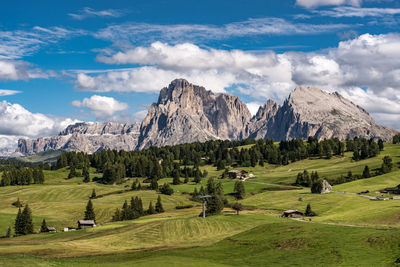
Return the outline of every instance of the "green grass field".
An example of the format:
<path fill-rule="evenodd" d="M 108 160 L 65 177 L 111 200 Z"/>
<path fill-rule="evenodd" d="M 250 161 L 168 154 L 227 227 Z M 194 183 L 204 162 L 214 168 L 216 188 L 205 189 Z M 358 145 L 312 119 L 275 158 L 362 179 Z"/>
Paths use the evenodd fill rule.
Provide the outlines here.
<path fill-rule="evenodd" d="M 321 177 L 335 178 L 346 174 L 350 170 L 355 174 L 360 174 L 366 164 L 372 170 L 380 167 L 384 155 L 391 155 L 394 163 L 393 171 L 387 174 L 333 186 L 334 191 L 353 193 L 369 190 L 369 195 L 380 196 L 379 189 L 400 185 L 400 145 L 385 144 L 385 150 L 377 157 L 357 162 L 352 161 L 350 153 L 330 159 L 309 159 L 278 167 L 270 165 L 244 168 L 258 177 L 245 182 L 246 197 L 239 201 L 248 209 L 238 216 L 228 213 L 203 219 L 198 217 L 201 210 L 201 203 L 191 201 L 189 193 L 207 184 L 206 178 L 198 185 L 193 183 L 172 185 L 175 192 L 172 196 L 161 195 L 166 212 L 129 221 L 110 223 L 114 210 L 132 197 L 140 196 L 146 209 L 152 200 L 154 205 L 159 193 L 150 190 L 130 191 L 131 179 L 120 185 L 102 185 L 94 182 L 83 183 L 81 178 L 66 179 L 68 172 L 67 168 L 54 171 L 45 171 L 45 185 L 40 185 L 0 187 L 0 236 L 13 224 L 18 209 L 10 204 L 18 199 L 31 207 L 34 217 L 35 231 L 39 230 L 42 219 L 59 230 L 69 226 L 76 226 L 77 219 L 82 219 L 86 204 L 93 189 L 102 197 L 93 200 L 98 224 L 96 228 L 71 232 L 48 233 L 0 239 L 0 266 L 7 266 L 171 266 L 388 266 L 392 266 L 400 255 L 400 200 L 372 201 L 362 196 L 337 193 L 311 194 L 309 188 L 293 188 L 289 186 L 295 181 L 297 174 L 305 169 L 318 172 Z M 292 209 L 305 210 L 308 203 L 318 215 L 311 221 L 279 218 L 283 210 Z M 236 201 L 232 194 L 235 180 L 219 179 L 223 184 L 224 192 L 231 203 Z M 209 172 L 209 177 L 219 177 L 222 172 L 211 166 L 201 166 Z M 177 205 L 193 205 L 193 208 L 177 210 Z M 171 183 L 172 178 L 164 178 L 158 184 Z M 90 177 L 99 177 L 92 168 Z"/>

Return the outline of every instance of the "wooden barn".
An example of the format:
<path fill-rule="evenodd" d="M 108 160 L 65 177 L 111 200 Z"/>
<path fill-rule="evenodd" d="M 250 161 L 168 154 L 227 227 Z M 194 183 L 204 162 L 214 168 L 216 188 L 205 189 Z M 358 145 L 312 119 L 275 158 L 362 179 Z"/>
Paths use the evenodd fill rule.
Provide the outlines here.
<path fill-rule="evenodd" d="M 288 211 L 284 211 L 281 217 L 285 217 L 290 218 L 301 217 L 305 215 L 301 212 L 297 210 L 286 210 Z"/>
<path fill-rule="evenodd" d="M 96 227 L 96 225 L 94 221 L 95 220 L 79 220 L 78 223 L 78 229 L 83 229 Z"/>

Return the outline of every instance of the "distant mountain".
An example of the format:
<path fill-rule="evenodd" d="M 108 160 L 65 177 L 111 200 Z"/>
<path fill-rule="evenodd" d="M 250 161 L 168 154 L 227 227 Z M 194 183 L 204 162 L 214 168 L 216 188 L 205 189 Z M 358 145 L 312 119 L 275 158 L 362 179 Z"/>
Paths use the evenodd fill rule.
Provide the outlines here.
<path fill-rule="evenodd" d="M 19 140 L 16 154 L 29 155 L 48 150 L 82 151 L 88 153 L 92 153 L 105 149 L 130 150 L 139 150 L 154 146 L 172 145 L 218 139 L 240 140 L 245 138 L 260 139 L 272 138 L 276 141 L 298 138 L 306 139 L 310 136 L 320 139 L 336 137 L 342 140 L 359 136 L 378 139 L 389 140 L 398 132 L 390 128 L 378 125 L 372 117 L 363 109 L 337 93 L 328 93 L 319 89 L 310 87 L 298 87 L 292 92 L 284 103 L 280 105 L 271 100 L 259 108 L 257 114 L 252 117 L 247 107 L 238 97 L 228 94 L 215 94 L 200 86 L 194 85 L 183 79 L 175 79 L 169 86 L 162 89 L 157 102 L 152 104 L 147 115 L 141 124 L 101 123 L 79 123 L 69 126 L 57 136 L 45 138 Z"/>
<path fill-rule="evenodd" d="M 241 139 L 244 135 L 244 129 L 251 119 L 251 115 L 247 107 L 238 97 L 227 94 L 215 94 L 202 87 L 194 85 L 183 79 L 178 79 L 173 81 L 169 86 L 162 89 L 159 96 L 158 102 L 152 104 L 146 117 L 143 121 L 141 126 L 138 149 L 142 149 L 152 146 L 174 145 L 199 141 L 202 142 L 213 139 Z"/>
<path fill-rule="evenodd" d="M 390 128 L 378 125 L 372 117 L 362 108 L 356 105 L 342 96 L 338 93 L 328 93 L 316 88 L 302 86 L 296 88 L 282 106 L 270 101 L 259 109 L 258 113 L 248 126 L 248 134 L 249 138 L 271 138 L 275 140 L 285 140 L 295 138 L 305 138 L 312 136 L 320 139 L 336 137 L 342 140 L 359 136 L 378 139 L 389 140 L 398 132 Z M 258 114 L 266 114 L 262 116 Z"/>
<path fill-rule="evenodd" d="M 139 134 L 140 125 L 139 123 L 131 124 L 125 124 L 110 122 L 104 123 L 77 123 L 69 126 L 57 136 L 45 138 L 31 139 L 20 139 L 18 142 L 17 152 L 22 153 L 24 155 L 30 155 L 49 150 L 81 151 L 88 153 L 94 153 L 106 149 L 129 150 L 133 150 L 136 148 Z"/>

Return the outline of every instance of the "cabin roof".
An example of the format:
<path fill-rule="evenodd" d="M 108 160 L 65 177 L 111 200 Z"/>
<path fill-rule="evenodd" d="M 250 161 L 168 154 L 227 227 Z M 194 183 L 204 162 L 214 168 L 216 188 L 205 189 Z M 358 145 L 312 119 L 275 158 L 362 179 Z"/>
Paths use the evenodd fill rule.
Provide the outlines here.
<path fill-rule="evenodd" d="M 94 225 L 95 224 L 94 220 L 79 220 L 78 223 L 82 225 Z"/>

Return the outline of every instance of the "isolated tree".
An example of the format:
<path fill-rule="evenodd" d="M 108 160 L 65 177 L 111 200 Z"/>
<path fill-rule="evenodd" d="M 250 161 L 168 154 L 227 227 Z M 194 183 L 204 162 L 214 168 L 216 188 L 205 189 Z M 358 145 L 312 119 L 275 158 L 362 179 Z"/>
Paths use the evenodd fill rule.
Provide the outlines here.
<path fill-rule="evenodd" d="M 6 232 L 4 237 L 6 238 L 10 238 L 12 233 L 11 227 L 8 227 L 7 231 Z"/>
<path fill-rule="evenodd" d="M 84 215 L 84 219 L 87 220 L 92 220 L 96 221 L 95 214 L 92 202 L 89 198 L 89 201 L 88 201 Z"/>
<path fill-rule="evenodd" d="M 206 215 L 215 215 L 221 213 L 224 207 L 224 205 L 220 197 L 216 195 L 211 196 L 213 197 L 207 198 L 206 207 Z"/>
<path fill-rule="evenodd" d="M 89 172 L 87 166 L 84 166 L 82 172 L 83 178 L 84 176 L 83 182 L 87 183 L 90 182 L 90 177 Z"/>
<path fill-rule="evenodd" d="M 152 201 L 150 201 L 149 206 L 147 212 L 147 214 L 152 215 L 150 214 L 155 214 L 156 212 L 153 206 Z"/>
<path fill-rule="evenodd" d="M 179 169 L 174 169 L 173 174 L 173 182 L 171 182 L 175 185 L 177 185 L 181 184 L 180 177 L 180 173 Z"/>
<path fill-rule="evenodd" d="M 307 205 L 304 215 L 305 213 L 305 216 L 309 216 L 309 217 L 313 216 L 317 216 L 317 214 L 313 211 L 312 210 L 310 204 Z"/>
<path fill-rule="evenodd" d="M 319 179 L 319 180 L 312 184 L 311 189 L 311 193 L 318 193 L 318 194 L 322 192 L 323 184 L 323 180 Z"/>
<path fill-rule="evenodd" d="M 151 181 L 150 185 L 150 189 L 154 190 L 158 190 L 158 184 L 157 179 L 153 178 Z"/>
<path fill-rule="evenodd" d="M 19 198 L 17 198 L 17 201 L 13 202 L 12 205 L 19 208 L 23 206 Z"/>
<path fill-rule="evenodd" d="M 77 171 L 76 173 L 75 165 L 71 164 L 70 169 L 70 171 L 68 175 L 68 179 L 70 179 L 77 176 Z"/>
<path fill-rule="evenodd" d="M 41 227 L 40 232 L 43 233 L 48 231 L 47 224 L 44 218 L 41 225 Z"/>
<path fill-rule="evenodd" d="M 363 178 L 370 178 L 371 176 L 370 171 L 368 165 L 366 165 L 363 171 L 363 175 L 362 173 Z"/>
<path fill-rule="evenodd" d="M 232 209 L 234 209 L 237 213 L 238 216 L 239 214 L 239 212 L 243 210 L 243 207 L 241 203 L 235 202 L 237 203 L 233 204 Z"/>
<path fill-rule="evenodd" d="M 245 187 L 243 182 L 242 181 L 239 181 L 235 182 L 234 188 L 234 192 L 236 196 L 236 198 L 240 199 L 244 198 L 245 194 Z"/>
<path fill-rule="evenodd" d="M 131 186 L 131 190 L 136 190 L 137 188 L 137 182 L 138 180 L 134 181 L 133 181 Z"/>
<path fill-rule="evenodd" d="M 381 169 L 382 173 L 387 173 L 391 171 L 393 166 L 392 159 L 390 156 L 384 156 L 382 165 Z"/>
<path fill-rule="evenodd" d="M 16 218 L 14 226 L 14 231 L 16 235 L 23 235 L 24 233 L 24 223 L 23 221 L 21 208 L 19 208 Z"/>
<path fill-rule="evenodd" d="M 378 146 L 380 151 L 382 151 L 384 148 L 384 144 L 382 139 L 379 139 L 378 142 Z"/>
<path fill-rule="evenodd" d="M 157 213 L 161 213 L 165 211 L 164 210 L 161 199 L 160 195 L 159 195 L 155 206 L 155 210 Z"/>
<path fill-rule="evenodd" d="M 142 186 L 140 182 L 139 181 L 137 188 L 137 189 L 139 192 L 142 188 Z"/>
<path fill-rule="evenodd" d="M 207 193 L 211 195 L 215 194 L 216 192 L 216 185 L 214 180 L 215 179 L 211 177 L 211 178 L 208 179 L 207 184 Z"/>
<path fill-rule="evenodd" d="M 93 187 L 92 193 L 90 198 L 93 198 L 91 199 L 96 198 L 97 195 L 95 190 Z"/>
<path fill-rule="evenodd" d="M 33 228 L 32 213 L 27 203 L 22 212 L 21 211 L 20 207 L 16 218 L 15 225 L 15 234 L 18 235 L 24 235 L 33 233 Z"/>
<path fill-rule="evenodd" d="M 165 184 L 163 185 L 159 188 L 160 193 L 167 195 L 172 195 L 174 192 L 173 188 L 167 183 L 163 183 Z"/>

